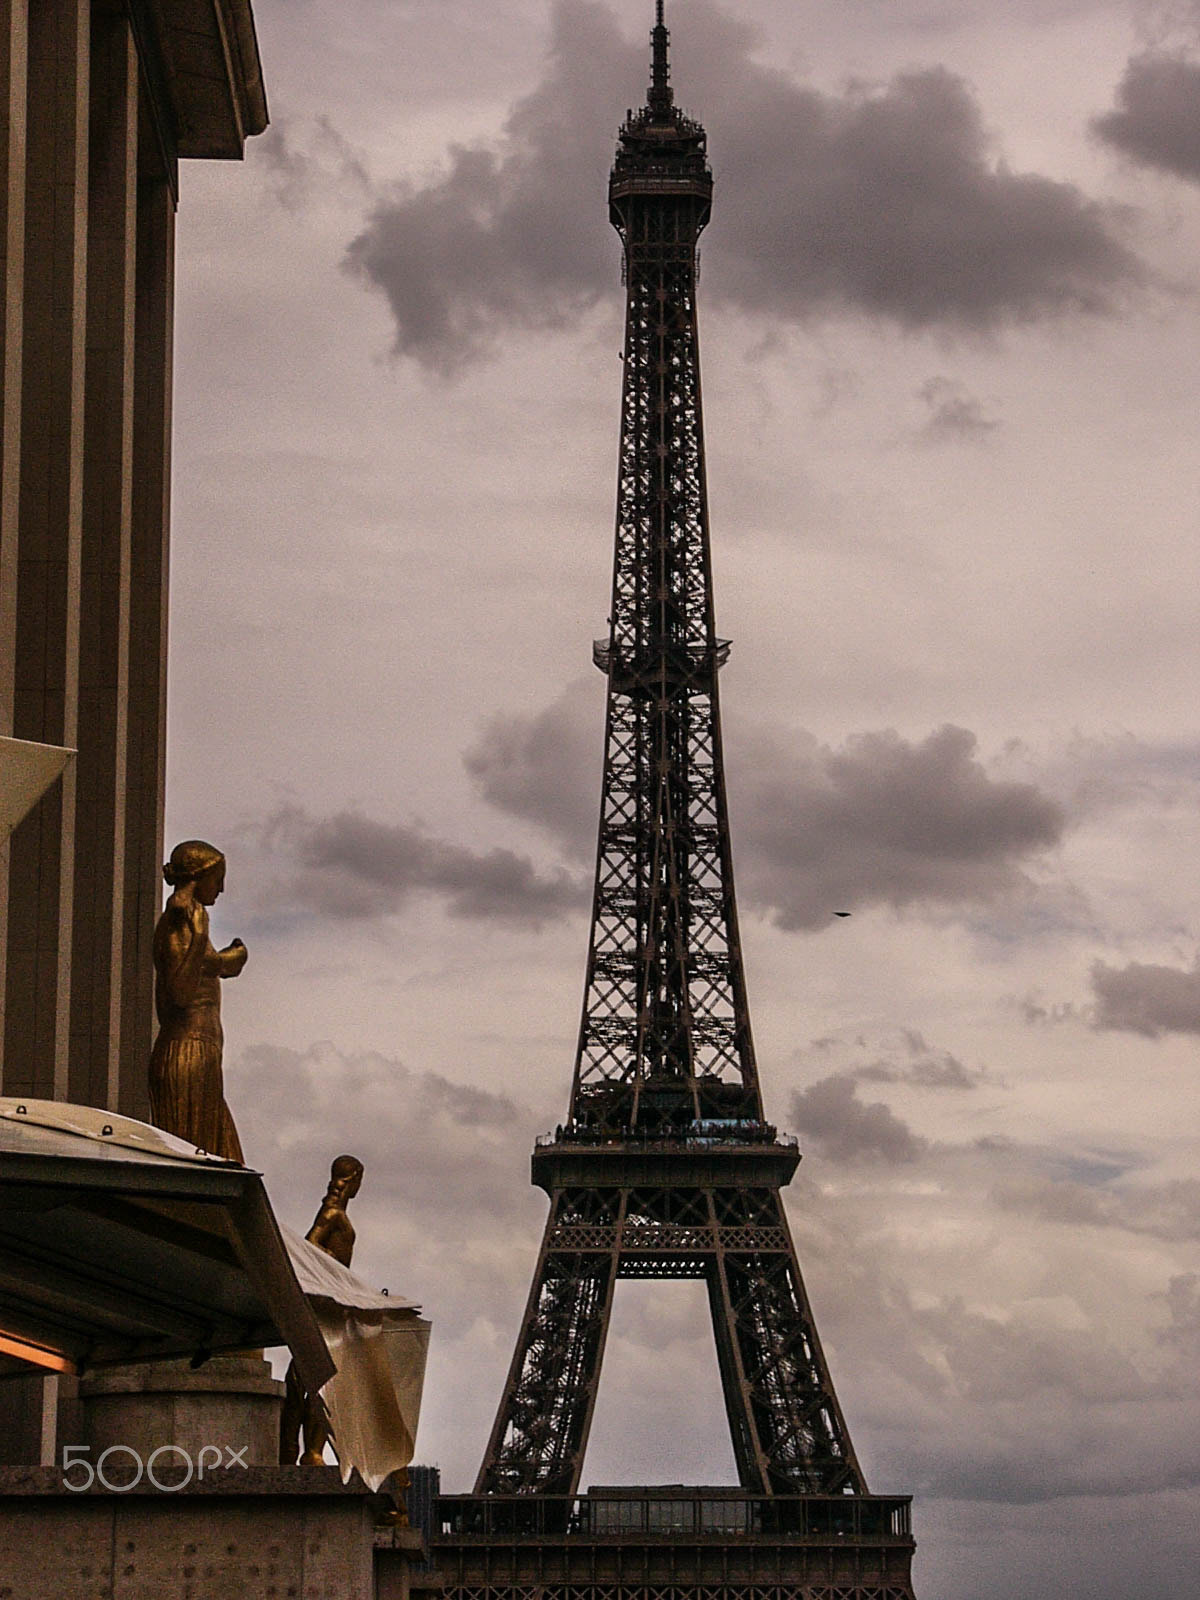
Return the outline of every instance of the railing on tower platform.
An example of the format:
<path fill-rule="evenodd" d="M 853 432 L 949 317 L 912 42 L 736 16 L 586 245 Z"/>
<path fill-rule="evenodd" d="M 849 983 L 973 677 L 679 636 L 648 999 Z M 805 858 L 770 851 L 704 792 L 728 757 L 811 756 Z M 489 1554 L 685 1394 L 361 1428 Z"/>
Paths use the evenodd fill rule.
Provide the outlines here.
<path fill-rule="evenodd" d="M 438 1497 L 434 1507 L 433 1541 L 515 1541 L 563 1538 L 628 1540 L 633 1535 L 657 1540 L 682 1537 L 690 1541 L 752 1537 L 794 1542 L 904 1544 L 911 1540 L 911 1497 L 856 1495 L 826 1496 L 755 1496 L 735 1489 L 668 1487 L 597 1489 L 577 1496 L 535 1495 L 463 1495 Z"/>
<path fill-rule="evenodd" d="M 656 1151 L 708 1149 L 727 1146 L 772 1145 L 791 1150 L 799 1149 L 796 1135 L 778 1133 L 773 1125 L 740 1120 L 700 1119 L 687 1128 L 669 1131 L 565 1125 L 536 1137 L 535 1148 L 544 1149 L 560 1144 L 598 1145 L 613 1144 L 634 1147 L 653 1147 Z"/>

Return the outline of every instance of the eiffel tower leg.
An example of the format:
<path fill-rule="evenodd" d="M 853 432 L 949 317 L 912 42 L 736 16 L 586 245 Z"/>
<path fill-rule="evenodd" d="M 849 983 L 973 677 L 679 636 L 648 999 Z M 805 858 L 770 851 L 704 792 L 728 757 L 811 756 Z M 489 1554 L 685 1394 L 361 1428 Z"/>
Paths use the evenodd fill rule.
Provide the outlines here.
<path fill-rule="evenodd" d="M 741 1346 L 736 1335 L 736 1320 L 730 1295 L 729 1281 L 718 1242 L 707 1278 L 709 1301 L 723 1395 L 739 1482 L 745 1488 L 760 1494 L 769 1493 L 767 1462 L 758 1437 L 750 1402 L 750 1387 L 743 1363 Z M 719 1240 L 719 1230 L 714 1227 L 714 1237 Z"/>
<path fill-rule="evenodd" d="M 778 1193 L 756 1203 L 755 1226 L 717 1228 L 718 1246 L 709 1283 L 715 1334 L 735 1452 L 743 1485 L 777 1495 L 867 1493 L 823 1354 Z"/>
<path fill-rule="evenodd" d="M 594 1409 L 616 1278 L 618 1228 L 614 1221 L 581 1224 L 571 1198 L 555 1195 L 508 1379 L 474 1493 L 575 1495 Z"/>

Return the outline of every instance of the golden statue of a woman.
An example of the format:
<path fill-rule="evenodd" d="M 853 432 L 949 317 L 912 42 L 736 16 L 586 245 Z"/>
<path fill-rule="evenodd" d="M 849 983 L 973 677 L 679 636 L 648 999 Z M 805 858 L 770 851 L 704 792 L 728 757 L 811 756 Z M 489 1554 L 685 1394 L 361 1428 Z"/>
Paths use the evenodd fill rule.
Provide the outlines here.
<path fill-rule="evenodd" d="M 305 1393 L 293 1359 L 287 1371 L 285 1399 L 281 1417 L 280 1465 L 296 1465 L 298 1455 L 302 1466 L 324 1466 L 324 1448 L 332 1437 L 327 1407 L 320 1395 Z M 363 1163 L 351 1155 L 341 1155 L 332 1164 L 327 1190 L 306 1238 L 345 1267 L 350 1267 L 355 1241 L 355 1229 L 347 1213 L 348 1204 L 359 1191 L 364 1173 Z"/>
<path fill-rule="evenodd" d="M 156 975 L 155 998 L 159 1029 L 150 1060 L 149 1081 L 152 1121 L 159 1127 L 210 1153 L 242 1163 L 243 1155 L 237 1132 L 223 1095 L 220 980 L 240 975 L 248 956 L 240 938 L 218 951 L 210 942 L 208 910 L 223 891 L 226 866 L 224 855 L 205 841 L 189 840 L 175 846 L 163 875 L 172 892 L 155 929 L 153 952 Z"/>

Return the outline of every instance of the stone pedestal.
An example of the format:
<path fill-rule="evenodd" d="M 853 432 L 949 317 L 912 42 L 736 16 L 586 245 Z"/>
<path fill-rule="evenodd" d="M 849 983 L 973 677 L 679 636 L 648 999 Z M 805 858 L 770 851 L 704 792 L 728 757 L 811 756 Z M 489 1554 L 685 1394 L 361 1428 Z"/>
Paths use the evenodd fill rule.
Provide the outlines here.
<path fill-rule="evenodd" d="M 162 1446 L 175 1446 L 198 1464 L 201 1450 L 209 1446 L 219 1452 L 219 1458 L 205 1457 L 210 1464 L 223 1463 L 231 1452 L 246 1466 L 278 1466 L 280 1416 L 285 1384 L 272 1378 L 268 1361 L 253 1355 L 216 1356 L 195 1370 L 186 1362 L 150 1362 L 99 1371 L 79 1382 L 82 1439 L 62 1441 L 89 1446 L 93 1462 L 106 1450 L 118 1446 L 129 1462 L 133 1451 L 144 1463 Z"/>
<path fill-rule="evenodd" d="M 335 1469 L 255 1468 L 215 1470 L 175 1490 L 160 1490 L 144 1478 L 128 1490 L 112 1492 L 97 1482 L 75 1493 L 67 1485 L 80 1479 L 79 1470 L 0 1467 L 0 1594 L 7 1600 L 207 1600 L 376 1600 L 374 1533 L 380 1503 L 356 1480 L 344 1487 Z"/>
<path fill-rule="evenodd" d="M 412 1600 L 420 1591 L 419 1586 L 425 1581 L 435 1593 L 422 1595 L 421 1600 L 441 1600 L 441 1576 L 431 1570 L 428 1550 L 419 1530 L 409 1527 L 377 1528 L 374 1536 L 376 1600 Z"/>

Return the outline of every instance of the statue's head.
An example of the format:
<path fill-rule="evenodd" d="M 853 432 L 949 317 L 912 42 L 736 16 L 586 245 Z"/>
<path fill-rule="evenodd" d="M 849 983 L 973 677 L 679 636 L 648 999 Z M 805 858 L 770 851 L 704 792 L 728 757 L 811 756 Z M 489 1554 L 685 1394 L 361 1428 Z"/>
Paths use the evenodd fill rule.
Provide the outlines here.
<path fill-rule="evenodd" d="M 195 897 L 204 905 L 212 905 L 223 890 L 226 864 L 224 855 L 212 845 L 202 840 L 187 840 L 176 845 L 167 864 L 163 867 L 163 876 L 168 885 L 175 888 L 190 882 L 195 884 Z"/>
<path fill-rule="evenodd" d="M 364 1173 L 363 1163 L 352 1155 L 342 1155 L 335 1159 L 331 1166 L 330 1183 L 330 1191 L 337 1190 L 346 1202 L 358 1193 Z"/>

